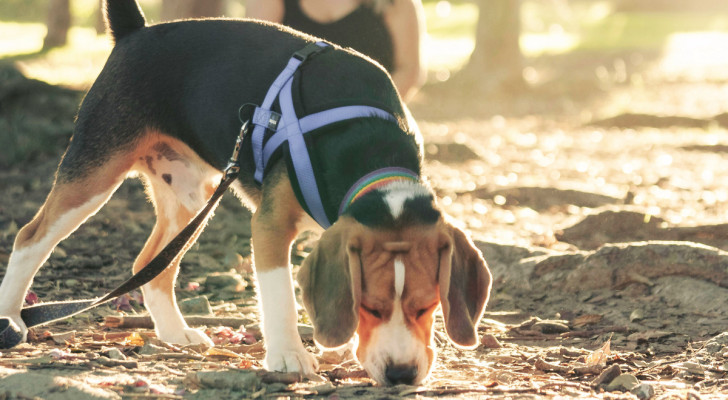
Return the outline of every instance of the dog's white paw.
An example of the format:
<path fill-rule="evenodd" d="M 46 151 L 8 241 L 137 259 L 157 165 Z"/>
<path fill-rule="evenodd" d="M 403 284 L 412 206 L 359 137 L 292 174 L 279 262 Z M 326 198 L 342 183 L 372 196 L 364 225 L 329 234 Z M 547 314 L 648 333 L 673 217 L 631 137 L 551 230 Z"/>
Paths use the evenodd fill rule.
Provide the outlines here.
<path fill-rule="evenodd" d="M 202 344 L 210 347 L 214 346 L 213 341 L 203 332 L 199 330 L 191 328 L 185 328 L 174 332 L 164 332 L 166 333 L 159 332 L 158 338 L 164 342 L 182 345 L 187 345 Z"/>
<path fill-rule="evenodd" d="M 314 376 L 318 368 L 318 363 L 315 357 L 310 353 L 299 342 L 298 346 L 294 345 L 285 347 L 272 346 L 267 349 L 263 367 L 271 371 L 286 372 L 299 372 L 304 376 Z"/>

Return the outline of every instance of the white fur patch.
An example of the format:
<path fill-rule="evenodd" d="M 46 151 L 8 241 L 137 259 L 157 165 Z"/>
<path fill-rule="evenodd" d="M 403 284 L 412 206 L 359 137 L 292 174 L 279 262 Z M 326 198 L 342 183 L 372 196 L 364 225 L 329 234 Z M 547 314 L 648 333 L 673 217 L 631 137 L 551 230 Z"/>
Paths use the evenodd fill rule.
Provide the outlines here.
<path fill-rule="evenodd" d="M 153 288 L 147 286 L 143 287 L 145 304 L 151 315 L 155 323 L 155 330 L 159 339 L 165 342 L 184 345 L 191 344 L 203 344 L 209 346 L 215 345 L 210 338 L 203 332 L 195 329 L 189 328 L 181 313 L 175 301 L 173 294 Z"/>
<path fill-rule="evenodd" d="M 288 267 L 278 267 L 267 271 L 256 272 L 260 302 L 262 303 L 262 331 L 267 350 L 264 365 L 267 369 L 285 372 L 301 372 L 305 375 L 314 374 L 318 367 L 316 359 L 303 347 L 297 327 L 297 315 L 292 278 Z"/>
<path fill-rule="evenodd" d="M 145 305 L 155 322 L 155 328 L 160 339 L 168 342 L 179 343 L 171 339 L 187 326 L 178 308 L 174 302 L 174 298 L 170 293 L 150 287 L 147 285 L 143 288 Z"/>
<path fill-rule="evenodd" d="M 394 273 L 395 271 L 394 280 L 394 285 L 396 297 L 397 299 L 401 298 L 404 289 L 405 279 L 405 265 L 399 257 L 394 260 Z"/>
<path fill-rule="evenodd" d="M 373 331 L 371 342 L 368 348 L 368 354 L 360 361 L 371 377 L 381 384 L 387 383 L 386 370 L 388 365 L 408 365 L 415 366 L 418 372 L 415 381 L 420 382 L 425 378 L 429 369 L 428 360 L 426 353 L 426 344 L 417 339 L 410 331 L 407 326 L 401 304 L 401 299 L 397 298 L 394 303 L 393 313 L 390 320 L 381 325 Z"/>
<path fill-rule="evenodd" d="M 297 330 L 297 314 L 293 290 L 293 284 L 291 275 L 287 267 L 280 267 L 256 273 L 258 283 L 259 295 L 262 305 L 263 334 L 269 344 L 285 342 L 293 339 L 300 340 Z"/>
<path fill-rule="evenodd" d="M 419 197 L 425 197 L 430 195 L 427 189 L 419 183 L 411 181 L 397 181 L 385 186 L 381 189 L 385 194 L 384 199 L 388 206 L 391 214 L 396 220 L 401 215 L 404 209 L 404 205 L 407 200 Z"/>

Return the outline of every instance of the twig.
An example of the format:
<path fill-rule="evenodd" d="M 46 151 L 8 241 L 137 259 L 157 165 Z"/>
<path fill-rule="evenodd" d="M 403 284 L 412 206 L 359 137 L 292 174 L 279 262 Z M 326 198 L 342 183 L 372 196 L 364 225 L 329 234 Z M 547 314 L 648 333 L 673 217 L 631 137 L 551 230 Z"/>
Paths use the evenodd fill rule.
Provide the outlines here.
<path fill-rule="evenodd" d="M 605 366 L 601 364 L 594 365 L 587 365 L 575 367 L 573 368 L 573 372 L 578 375 L 598 375 L 604 370 Z"/>
<path fill-rule="evenodd" d="M 629 328 L 626 326 L 611 326 L 607 327 L 582 331 L 572 331 L 561 334 L 561 337 L 566 338 L 585 338 L 606 333 L 611 333 L 620 332 L 618 333 L 628 332 Z"/>
<path fill-rule="evenodd" d="M 125 339 L 133 333 L 131 332 L 106 332 L 102 333 L 93 333 L 91 337 L 93 341 L 117 341 Z M 144 332 L 143 335 L 150 337 L 155 337 L 155 332 Z"/>
<path fill-rule="evenodd" d="M 546 372 L 568 373 L 572 369 L 568 366 L 562 366 L 557 364 L 549 363 L 538 357 L 535 362 L 534 367 L 538 370 Z"/>
<path fill-rule="evenodd" d="M 140 358 L 143 360 L 165 360 L 169 359 L 188 360 L 194 360 L 201 361 L 205 359 L 205 357 L 201 355 L 194 354 L 188 353 L 176 353 L 166 352 L 164 353 L 160 353 L 149 355 L 142 355 Z"/>
<path fill-rule="evenodd" d="M 580 383 L 576 383 L 565 381 L 561 382 L 557 382 L 549 383 L 543 385 L 538 388 L 542 390 L 552 389 L 558 387 L 569 387 L 581 390 L 585 390 L 587 391 L 591 389 L 588 386 Z"/>
<path fill-rule="evenodd" d="M 491 395 L 510 394 L 540 393 L 542 388 L 511 389 L 478 388 L 444 388 L 440 389 L 432 388 L 417 388 L 403 391 L 398 394 L 402 397 L 413 394 L 425 396 L 433 396 L 458 395 L 468 393 L 483 393 Z"/>
<path fill-rule="evenodd" d="M 256 374 L 260 377 L 262 382 L 267 384 L 274 383 L 278 383 L 291 384 L 295 383 L 302 382 L 303 378 L 302 373 L 294 372 L 281 372 L 265 371 L 261 371 Z"/>
<path fill-rule="evenodd" d="M 124 328 L 128 329 L 137 328 L 152 329 L 154 326 L 151 316 L 147 315 L 139 316 L 121 315 L 119 316 L 109 316 L 105 317 L 105 326 L 112 328 Z M 189 325 L 196 326 L 228 326 L 236 329 L 250 320 L 242 318 L 226 317 L 202 316 L 186 316 L 185 320 Z"/>
<path fill-rule="evenodd" d="M 146 399 L 183 399 L 183 397 L 178 395 L 170 394 L 136 393 L 126 393 L 122 394 L 122 398 Z"/>
<path fill-rule="evenodd" d="M 558 335 L 551 335 L 529 336 L 517 336 L 512 334 L 508 334 L 511 336 L 504 337 L 500 340 L 507 341 L 549 341 L 562 339 L 562 337 Z"/>

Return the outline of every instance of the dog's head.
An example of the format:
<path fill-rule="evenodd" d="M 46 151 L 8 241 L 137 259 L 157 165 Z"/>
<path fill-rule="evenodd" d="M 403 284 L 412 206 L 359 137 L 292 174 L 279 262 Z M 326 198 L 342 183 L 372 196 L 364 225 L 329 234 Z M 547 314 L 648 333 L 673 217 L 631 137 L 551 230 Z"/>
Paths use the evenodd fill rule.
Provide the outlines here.
<path fill-rule="evenodd" d="M 490 292 L 491 277 L 483 257 L 467 236 L 436 209 L 432 195 L 418 183 L 408 183 L 360 200 L 323 234 L 317 246 L 305 261 L 298 275 L 305 305 L 315 329 L 314 339 L 323 347 L 334 348 L 347 344 L 356 332 L 358 336 L 357 357 L 370 376 L 380 384 L 419 384 L 429 375 L 435 356 L 433 337 L 434 311 L 441 305 L 447 333 L 454 345 L 467 348 L 475 347 L 478 341 L 476 329 Z"/>

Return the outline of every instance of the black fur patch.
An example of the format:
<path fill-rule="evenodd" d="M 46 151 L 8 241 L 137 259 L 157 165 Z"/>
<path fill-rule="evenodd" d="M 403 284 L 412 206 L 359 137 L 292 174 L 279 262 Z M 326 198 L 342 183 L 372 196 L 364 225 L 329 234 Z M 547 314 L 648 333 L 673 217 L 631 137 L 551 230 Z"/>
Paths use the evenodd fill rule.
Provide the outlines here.
<path fill-rule="evenodd" d="M 350 205 L 345 214 L 349 215 L 356 219 L 359 223 L 371 228 L 392 229 L 397 229 L 405 226 L 420 225 L 428 225 L 435 224 L 441 216 L 440 211 L 435 207 L 434 198 L 430 195 L 416 196 L 405 201 L 401 215 L 396 220 L 391 214 L 383 191 L 377 190 L 368 193 Z"/>

